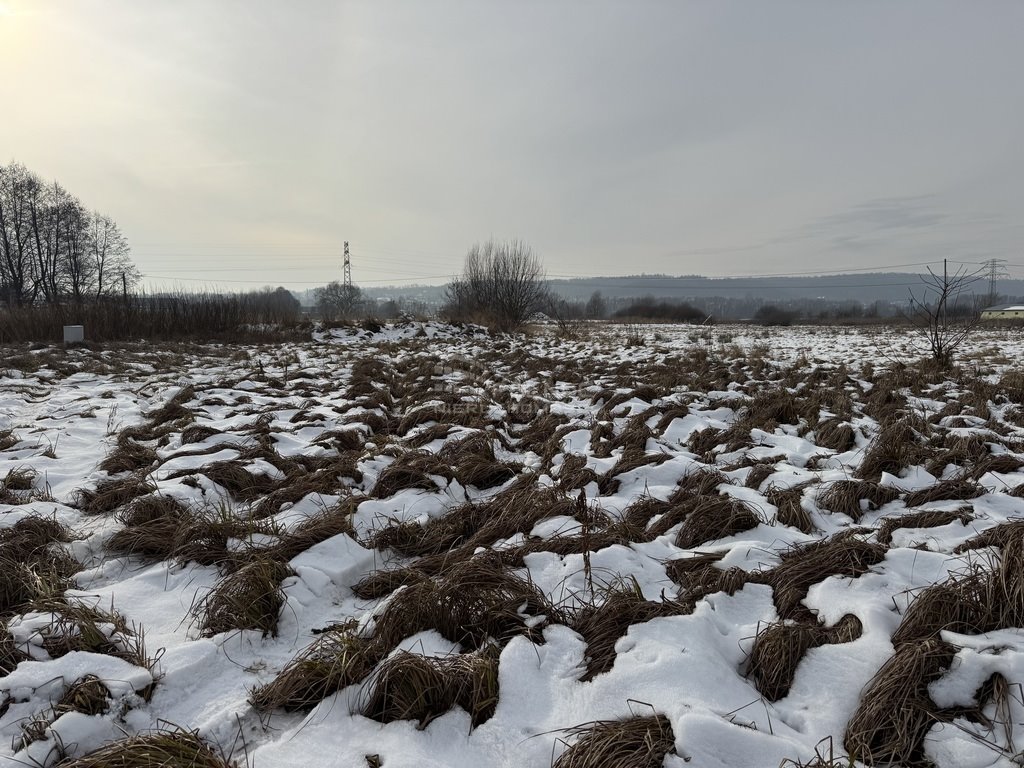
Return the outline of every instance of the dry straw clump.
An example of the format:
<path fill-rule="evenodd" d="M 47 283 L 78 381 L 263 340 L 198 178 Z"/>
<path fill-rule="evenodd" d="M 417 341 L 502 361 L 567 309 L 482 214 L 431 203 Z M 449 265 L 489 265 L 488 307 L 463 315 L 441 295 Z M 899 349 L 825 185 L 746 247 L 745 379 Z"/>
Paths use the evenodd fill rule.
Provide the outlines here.
<path fill-rule="evenodd" d="M 251 530 L 252 523 L 235 518 L 227 509 L 205 509 L 189 507 L 172 497 L 151 495 L 140 498 L 119 512 L 116 517 L 126 526 L 112 535 L 106 544 L 111 550 L 120 554 L 138 556 L 152 560 L 174 559 L 182 563 L 195 562 L 204 565 L 230 565 L 236 557 L 228 551 L 228 538 L 247 535 Z"/>
<path fill-rule="evenodd" d="M 905 528 L 911 529 L 940 527 L 958 521 L 965 525 L 975 518 L 968 507 L 959 510 L 945 511 L 932 510 L 910 513 L 894 517 L 887 517 L 882 520 L 877 530 L 876 539 L 879 543 L 887 545 L 891 544 L 893 533 L 896 529 Z"/>
<path fill-rule="evenodd" d="M 253 692 L 251 702 L 260 710 L 308 708 L 340 688 L 361 680 L 402 641 L 422 631 L 433 629 L 447 639 L 470 649 L 480 650 L 495 644 L 501 647 L 514 636 L 524 635 L 536 642 L 542 641 L 541 629 L 549 622 L 564 622 L 562 615 L 534 585 L 507 572 L 496 553 L 484 553 L 469 560 L 457 562 L 440 577 L 427 579 L 422 575 L 396 592 L 375 615 L 370 629 L 358 634 L 349 626 L 328 632 L 298 657 L 271 683 Z"/>
<path fill-rule="evenodd" d="M 858 522 L 863 515 L 866 507 L 868 511 L 877 510 L 883 505 L 899 498 L 900 493 L 897 489 L 866 480 L 840 480 L 828 484 L 823 491 L 818 494 L 816 499 L 818 506 L 830 512 L 844 514 Z"/>
<path fill-rule="evenodd" d="M 860 636 L 862 629 L 861 623 L 857 617 L 847 614 L 834 627 L 826 627 L 813 622 L 779 622 L 768 624 L 757 633 L 747 664 L 747 671 L 761 694 L 770 701 L 776 701 L 787 696 L 800 662 L 808 650 L 824 645 L 851 642 Z"/>
<path fill-rule="evenodd" d="M 143 477 L 134 475 L 121 479 L 100 481 L 94 490 L 82 489 L 78 491 L 78 507 L 87 514 L 104 514 L 114 511 L 136 498 L 150 493 L 156 490 L 155 486 Z"/>
<path fill-rule="evenodd" d="M 406 651 L 399 651 L 381 663 L 368 680 L 369 694 L 361 708 L 362 714 L 384 723 L 400 720 L 416 720 L 420 729 L 458 705 L 470 715 L 474 727 L 486 722 L 494 713 L 498 699 L 498 663 L 499 651 L 496 646 L 489 646 L 479 651 L 442 657 L 428 657 Z"/>
<path fill-rule="evenodd" d="M 881 668 L 864 690 L 859 707 L 847 724 L 843 747 L 859 760 L 869 763 L 894 763 L 902 765 L 927 764 L 923 751 L 923 742 L 927 733 L 940 717 L 940 711 L 928 695 L 928 685 L 938 679 L 950 666 L 956 653 L 953 646 L 933 638 L 917 643 L 909 643 L 898 646 L 896 652 Z"/>
<path fill-rule="evenodd" d="M 883 472 L 896 475 L 906 467 L 924 464 L 931 456 L 932 451 L 921 436 L 913 427 L 910 421 L 904 418 L 883 426 L 869 445 L 855 474 L 858 479 L 878 481 Z"/>
<path fill-rule="evenodd" d="M 327 629 L 308 647 L 289 663 L 273 681 L 252 691 L 249 700 L 256 710 L 265 714 L 279 708 L 288 711 L 302 711 L 310 709 L 332 694 L 347 686 L 358 682 L 371 672 L 379 657 L 368 640 L 356 634 L 352 624 Z"/>
<path fill-rule="evenodd" d="M 110 703 L 110 692 L 100 679 L 92 675 L 86 675 L 71 684 L 49 710 L 37 714 L 21 726 L 23 734 L 18 748 L 23 749 L 33 742 L 47 739 L 47 729 L 61 716 L 70 712 L 77 712 L 92 716 L 101 715 L 108 711 Z"/>
<path fill-rule="evenodd" d="M 427 451 L 408 451 L 382 470 L 379 475 L 372 492 L 374 498 L 382 499 L 390 497 L 402 490 L 417 489 L 433 491 L 438 489 L 438 484 L 431 476 L 440 476 L 449 482 L 454 476 L 451 469 L 440 457 Z"/>
<path fill-rule="evenodd" d="M 174 727 L 137 735 L 107 744 L 81 757 L 64 759 L 57 764 L 57 768 L 237 768 L 237 764 L 202 740 L 197 733 Z"/>
<path fill-rule="evenodd" d="M 100 463 L 99 469 L 113 475 L 124 472 L 134 472 L 151 468 L 158 461 L 156 450 L 135 440 L 132 432 L 122 431 L 119 435 L 115 449 Z"/>
<path fill-rule="evenodd" d="M 675 751 L 675 736 L 668 719 L 660 713 L 645 717 L 635 717 L 619 720 L 599 721 L 585 724 L 569 729 L 569 735 L 576 738 L 571 746 L 559 756 L 552 768 L 608 768 L 612 766 L 626 768 L 661 768 L 667 755 Z"/>
<path fill-rule="evenodd" d="M 52 599 L 61 595 L 69 585 L 70 577 L 80 569 L 80 565 L 62 548 L 54 544 L 70 541 L 69 531 L 53 519 L 31 516 L 20 520 L 12 526 L 0 530 L 0 616 L 16 613 L 29 608 L 38 601 Z"/>
<path fill-rule="evenodd" d="M 612 668 L 616 655 L 614 648 L 617 641 L 626 634 L 630 626 L 643 623 L 657 617 L 680 615 L 688 612 L 692 608 L 681 603 L 664 601 L 660 602 L 649 601 L 644 598 L 638 583 L 634 580 L 612 586 L 596 596 L 594 602 L 581 607 L 569 618 L 568 625 L 581 635 L 587 644 L 586 671 L 580 680 L 588 681 Z"/>
<path fill-rule="evenodd" d="M 704 543 L 728 537 L 757 527 L 761 520 L 749 505 L 739 500 L 720 495 L 718 496 L 698 496 L 688 503 L 689 511 L 676 537 L 675 545 L 684 549 L 691 549 Z"/>
<path fill-rule="evenodd" d="M 855 447 L 857 434 L 852 425 L 838 418 L 822 420 L 814 429 L 814 441 L 817 446 L 841 453 L 848 451 Z"/>
<path fill-rule="evenodd" d="M 122 615 L 113 610 L 107 611 L 76 601 L 51 600 L 40 602 L 33 606 L 34 610 L 51 614 L 50 624 L 40 631 L 42 646 L 52 659 L 77 651 L 84 651 L 114 656 L 142 668 L 153 670 L 157 660 L 148 656 L 143 632 L 138 628 L 131 626 Z"/>
<path fill-rule="evenodd" d="M 815 532 L 817 528 L 812 515 L 802 504 L 805 489 L 811 484 L 806 483 L 790 488 L 781 488 L 771 485 L 764 493 L 768 502 L 777 508 L 776 520 L 784 525 L 796 528 L 802 532 L 808 534 Z"/>
<path fill-rule="evenodd" d="M 953 500 L 963 501 L 975 498 L 982 495 L 986 492 L 984 488 L 972 482 L 954 479 L 937 483 L 930 487 L 921 489 L 907 494 L 904 500 L 907 507 L 917 507 L 931 502 Z"/>
<path fill-rule="evenodd" d="M 811 586 L 831 576 L 854 577 L 861 575 L 885 558 L 886 547 L 856 537 L 861 531 L 853 530 L 843 532 L 826 539 L 794 547 L 781 554 L 782 563 L 757 576 L 757 580 L 772 586 L 774 599 L 779 615 L 785 619 L 796 619 L 807 616 L 809 610 L 801 604 Z"/>
<path fill-rule="evenodd" d="M 281 586 L 282 580 L 294 574 L 286 564 L 269 558 L 259 558 L 250 561 L 225 578 L 192 607 L 192 612 L 198 621 L 203 635 L 208 636 L 235 630 L 257 630 L 276 637 L 279 615 L 285 599 Z"/>

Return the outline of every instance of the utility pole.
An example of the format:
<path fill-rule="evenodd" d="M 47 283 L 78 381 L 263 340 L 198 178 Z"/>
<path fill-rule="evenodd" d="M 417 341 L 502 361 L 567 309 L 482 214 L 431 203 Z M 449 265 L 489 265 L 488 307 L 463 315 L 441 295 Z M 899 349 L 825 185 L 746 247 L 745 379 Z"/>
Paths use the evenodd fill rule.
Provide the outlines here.
<path fill-rule="evenodd" d="M 343 284 L 347 292 L 352 287 L 351 264 L 350 260 L 349 243 L 348 241 L 344 241 L 344 253 L 343 276 Z"/>
<path fill-rule="evenodd" d="M 1005 268 L 1006 260 L 993 258 L 983 263 L 987 267 L 989 284 L 988 301 L 988 307 L 995 306 L 998 296 L 997 287 L 998 278 L 1006 277 L 1007 273 Z"/>

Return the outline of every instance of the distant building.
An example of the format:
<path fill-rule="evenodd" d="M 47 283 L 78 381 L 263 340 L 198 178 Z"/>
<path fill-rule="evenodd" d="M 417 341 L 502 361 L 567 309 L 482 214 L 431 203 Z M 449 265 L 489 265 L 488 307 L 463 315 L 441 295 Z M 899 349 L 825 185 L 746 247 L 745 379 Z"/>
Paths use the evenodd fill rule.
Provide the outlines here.
<path fill-rule="evenodd" d="M 1015 304 L 1011 305 L 994 306 L 984 309 L 981 313 L 981 320 L 1020 320 L 1024 321 L 1024 304 Z"/>

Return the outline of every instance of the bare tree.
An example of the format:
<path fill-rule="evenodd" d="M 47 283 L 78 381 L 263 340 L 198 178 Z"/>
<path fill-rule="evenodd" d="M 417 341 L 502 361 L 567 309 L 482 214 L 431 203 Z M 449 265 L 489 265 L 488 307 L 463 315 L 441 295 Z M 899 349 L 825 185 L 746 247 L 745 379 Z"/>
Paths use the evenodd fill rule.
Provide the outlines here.
<path fill-rule="evenodd" d="M 949 274 L 944 260 L 943 274 L 937 274 L 929 267 L 927 276 L 923 276 L 924 290 L 920 299 L 911 292 L 910 299 L 910 318 L 925 339 L 933 361 L 944 368 L 951 365 L 956 351 L 970 335 L 980 320 L 973 301 L 966 300 L 965 291 L 980 278 L 980 271 L 970 271 L 964 266 L 959 267 L 953 274 Z"/>
<path fill-rule="evenodd" d="M 88 243 L 90 251 L 94 278 L 92 289 L 96 297 L 114 295 L 134 288 L 140 280 L 139 272 L 131 260 L 128 243 L 114 220 L 98 212 L 94 212 L 90 218 Z"/>
<path fill-rule="evenodd" d="M 127 242 L 112 219 L 97 213 L 89 214 L 81 201 L 57 183 L 46 184 L 20 164 L 0 165 L 0 299 L 11 305 L 32 304 L 38 297 L 55 304 L 71 299 L 76 303 L 128 290 L 138 283 L 140 275 L 132 263 Z"/>
<path fill-rule="evenodd" d="M 0 166 L 0 294 L 9 305 L 29 304 L 34 299 L 35 265 L 31 224 L 27 197 L 36 180 L 25 167 L 15 162 L 7 166 Z"/>
<path fill-rule="evenodd" d="M 362 291 L 356 286 L 347 286 L 340 282 L 334 281 L 326 286 L 316 289 L 315 294 L 318 311 L 323 319 L 329 321 L 340 319 L 349 319 L 357 313 L 359 308 L 363 303 Z"/>
<path fill-rule="evenodd" d="M 544 269 L 539 259 L 525 242 L 514 240 L 503 242 L 490 241 L 474 245 L 467 254 L 462 275 L 451 282 L 447 289 L 447 312 L 451 317 L 482 321 L 500 331 L 513 331 L 523 326 L 531 315 L 542 308 L 548 296 Z"/>

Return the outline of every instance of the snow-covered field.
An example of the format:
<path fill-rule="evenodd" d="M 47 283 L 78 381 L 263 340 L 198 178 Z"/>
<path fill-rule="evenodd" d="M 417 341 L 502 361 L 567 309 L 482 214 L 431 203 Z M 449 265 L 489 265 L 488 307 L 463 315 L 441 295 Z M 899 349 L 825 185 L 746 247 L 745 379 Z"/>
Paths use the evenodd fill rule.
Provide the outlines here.
<path fill-rule="evenodd" d="M 571 341 L 546 332 L 509 339 L 437 324 L 409 324 L 377 333 L 330 331 L 308 343 L 268 347 L 167 346 L 1 351 L 0 396 L 0 763 L 48 766 L 82 756 L 112 741 L 176 726 L 194 732 L 218 754 L 256 768 L 327 766 L 770 766 L 861 762 L 933 763 L 941 768 L 1021 765 L 1024 737 L 1024 335 L 980 330 L 959 353 L 960 369 L 944 375 L 905 365 L 922 354 L 905 330 L 654 326 L 635 328 L 644 343 L 628 346 L 622 328 L 596 328 Z"/>

